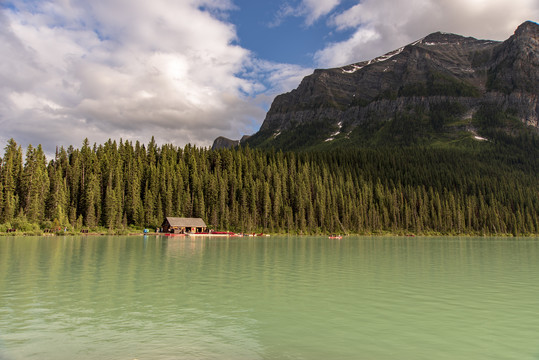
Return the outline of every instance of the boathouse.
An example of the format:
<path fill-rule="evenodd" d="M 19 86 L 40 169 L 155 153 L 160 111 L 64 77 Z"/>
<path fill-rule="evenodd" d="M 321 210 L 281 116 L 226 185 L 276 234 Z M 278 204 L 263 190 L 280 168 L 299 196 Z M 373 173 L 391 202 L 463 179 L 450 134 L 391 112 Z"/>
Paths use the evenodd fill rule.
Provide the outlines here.
<path fill-rule="evenodd" d="M 161 227 L 163 232 L 168 233 L 198 233 L 207 231 L 207 227 L 204 221 L 200 218 L 190 218 L 170 217 L 166 217 L 166 218 Z"/>

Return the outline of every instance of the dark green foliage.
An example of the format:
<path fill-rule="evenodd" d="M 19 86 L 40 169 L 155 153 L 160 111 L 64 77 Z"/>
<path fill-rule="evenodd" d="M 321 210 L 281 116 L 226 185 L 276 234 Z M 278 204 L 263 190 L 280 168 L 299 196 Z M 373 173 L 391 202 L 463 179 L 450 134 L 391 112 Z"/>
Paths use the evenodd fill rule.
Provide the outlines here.
<path fill-rule="evenodd" d="M 47 165 L 45 156 L 40 145 L 36 150 L 30 144 L 26 153 L 26 162 L 24 166 L 23 174 L 21 184 L 21 207 L 30 222 L 39 222 L 44 220 L 44 205 L 49 189 L 49 177 L 46 167 Z"/>
<path fill-rule="evenodd" d="M 251 137 L 248 141 L 249 145 L 258 148 L 266 148 L 275 147 L 283 150 L 300 149 L 304 149 L 315 146 L 322 143 L 332 135 L 332 134 L 339 129 L 335 126 L 331 127 L 327 124 L 333 120 L 322 119 L 324 120 L 312 121 L 300 124 L 293 123 L 289 126 L 295 130 L 291 131 L 286 130 L 281 132 L 269 131 L 259 132 Z"/>
<path fill-rule="evenodd" d="M 415 146 L 422 146 L 443 144 L 449 146 L 456 141 L 461 141 L 470 137 L 463 127 L 461 119 L 465 111 L 465 107 L 457 102 L 444 101 L 439 103 L 431 104 L 429 109 L 422 106 L 409 107 L 396 113 L 390 119 L 381 119 L 374 115 L 366 122 L 354 128 L 347 137 L 341 137 L 329 143 L 319 144 L 313 147 L 304 149 L 328 150 L 337 148 L 362 147 Z M 343 127 L 342 133 L 346 132 Z"/>
<path fill-rule="evenodd" d="M 376 97 L 375 97 L 374 101 L 385 99 L 390 100 L 396 100 L 398 96 L 398 92 L 394 90 L 390 89 L 387 89 L 383 91 Z"/>
<path fill-rule="evenodd" d="M 508 82 L 504 79 L 498 75 L 497 69 L 490 69 L 487 73 L 487 80 L 486 87 L 488 91 L 495 91 L 500 92 L 506 94 L 510 94 L 514 89 L 512 82 Z M 506 59 L 499 67 L 508 67 Z"/>
<path fill-rule="evenodd" d="M 13 140 L 6 147 L 1 169 L 0 198 L 4 228 L 20 227 L 19 231 L 36 231 L 36 226 L 75 229 L 146 227 L 159 227 L 165 216 L 200 216 L 213 228 L 247 232 L 334 233 L 370 233 L 526 234 L 539 233 L 539 150 L 537 136 L 528 133 L 518 140 L 484 142 L 478 149 L 440 148 L 417 146 L 344 149 L 321 152 L 288 153 L 247 148 L 213 151 L 188 145 L 183 148 L 166 145 L 158 147 L 153 140 L 148 146 L 119 141 L 91 147 L 86 141 L 81 149 L 59 149 L 54 159 L 49 162 L 45 172 L 39 170 L 43 160 L 39 149 L 29 148 L 24 166 L 20 149 Z M 401 131 L 399 118 L 383 125 Z M 478 115 L 483 116 L 490 114 L 487 108 Z M 34 176 L 30 179 L 30 169 L 36 169 Z M 33 188 L 44 189 L 39 196 Z M 451 111 L 441 105 L 440 111 Z M 425 115 L 423 121 L 431 121 Z"/>
<path fill-rule="evenodd" d="M 448 101 L 440 103 L 431 105 L 429 114 L 430 116 L 430 121 L 432 129 L 436 131 L 439 131 L 443 130 L 445 125 L 454 121 L 461 117 L 465 111 L 465 107 L 457 102 L 451 102 Z"/>
<path fill-rule="evenodd" d="M 504 59 L 498 64 L 487 71 L 487 80 L 486 87 L 488 91 L 494 91 L 506 94 L 510 94 L 516 91 L 521 91 L 531 93 L 537 93 L 538 86 L 537 83 L 536 67 L 530 66 L 527 58 L 522 59 L 511 57 L 509 57 Z M 514 70 L 518 68 L 518 72 Z"/>
<path fill-rule="evenodd" d="M 276 148 L 288 151 L 327 151 L 339 148 L 362 147 L 408 146 L 417 145 L 453 146 L 458 143 L 465 144 L 470 138 L 470 132 L 467 127 L 470 123 L 470 119 L 463 119 L 468 108 L 456 99 L 448 100 L 438 99 L 427 104 L 407 105 L 390 115 L 372 110 L 365 113 L 362 123 L 355 123 L 349 119 L 345 122 L 341 122 L 342 128 L 337 127 L 338 119 L 311 120 L 307 122 L 299 124 L 292 122 L 285 130 L 281 131 L 267 129 L 256 133 L 247 140 L 249 146 L 263 149 Z"/>
<path fill-rule="evenodd" d="M 474 116 L 474 123 L 478 126 L 485 130 L 497 128 L 511 129 L 512 128 L 522 128 L 523 126 L 522 122 L 509 110 L 505 110 L 499 106 L 491 104 L 483 104 Z"/>
<path fill-rule="evenodd" d="M 450 75 L 439 72 L 429 72 L 426 82 L 411 83 L 403 85 L 398 92 L 398 96 L 408 97 L 413 96 L 441 96 L 464 97 L 476 97 L 480 96 L 480 91 L 473 85 Z"/>
<path fill-rule="evenodd" d="M 5 152 L 0 173 L 0 180 L 2 184 L 3 195 L 1 196 L 2 200 L 2 204 L 0 204 L 0 219 L 2 223 L 10 223 L 19 211 L 20 207 L 19 196 L 21 193 L 22 165 L 22 150 L 13 139 L 10 139 L 5 149 Z"/>
<path fill-rule="evenodd" d="M 472 67 L 474 68 L 483 67 L 487 65 L 492 56 L 492 48 L 488 48 L 483 50 L 477 51 L 474 52 L 472 58 Z"/>
<path fill-rule="evenodd" d="M 473 123 L 480 131 L 481 135 L 497 143 L 506 147 L 505 151 L 509 153 L 515 151 L 519 152 L 522 148 L 532 154 L 534 154 L 539 146 L 539 135 L 535 129 L 529 128 L 515 116 L 515 112 L 510 109 L 504 109 L 499 106 L 490 104 L 485 104 L 478 110 L 473 119 Z"/>

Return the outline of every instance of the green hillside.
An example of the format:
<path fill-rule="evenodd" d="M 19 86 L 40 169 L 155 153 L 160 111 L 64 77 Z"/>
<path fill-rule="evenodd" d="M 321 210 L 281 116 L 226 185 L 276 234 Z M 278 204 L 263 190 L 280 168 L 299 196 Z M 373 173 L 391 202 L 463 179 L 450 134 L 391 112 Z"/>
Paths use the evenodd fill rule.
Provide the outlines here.
<path fill-rule="evenodd" d="M 110 141 L 102 145 L 84 143 L 81 148 L 60 148 L 53 160 L 47 162 L 41 148 L 28 147 L 23 162 L 23 151 L 12 139 L 6 147 L 0 170 L 0 232 L 9 229 L 37 233 L 45 229 L 67 228 L 73 231 L 100 229 L 122 230 L 131 227 L 158 227 L 166 216 L 201 217 L 214 229 L 255 232 L 314 234 L 320 233 L 397 234 L 500 234 L 518 235 L 539 233 L 539 140 L 536 135 L 516 129 L 510 136 L 506 131 L 492 132 L 490 141 L 473 141 L 467 147 L 397 146 L 344 148 L 327 151 L 289 152 L 248 148 L 212 150 L 190 146 L 179 148 L 172 145 L 157 146 L 153 141 L 147 145 Z M 501 117 L 499 121 L 510 124 L 511 118 Z"/>
<path fill-rule="evenodd" d="M 523 141 L 533 148 L 533 141 L 539 133 L 536 128 L 524 124 L 512 112 L 493 105 L 481 105 L 472 117 L 466 118 L 465 108 L 456 102 L 444 102 L 432 106 L 428 109 L 418 106 L 398 113 L 387 119 L 374 119 L 352 128 L 332 126 L 323 120 L 300 124 L 292 124 L 290 130 L 281 132 L 277 136 L 271 135 L 272 130 L 261 130 L 250 138 L 247 143 L 252 147 L 300 151 L 311 150 L 325 150 L 368 147 L 375 148 L 381 147 L 426 146 L 472 149 L 485 147 L 481 143 L 486 141 L 507 144 Z"/>

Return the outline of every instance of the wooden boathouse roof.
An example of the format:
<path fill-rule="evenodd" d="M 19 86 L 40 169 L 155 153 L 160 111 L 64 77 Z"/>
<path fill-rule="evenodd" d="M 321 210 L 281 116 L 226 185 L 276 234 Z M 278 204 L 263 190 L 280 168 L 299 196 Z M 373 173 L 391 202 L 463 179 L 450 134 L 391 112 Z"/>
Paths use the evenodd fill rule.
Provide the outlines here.
<path fill-rule="evenodd" d="M 166 217 L 166 219 L 171 227 L 200 227 L 205 228 L 206 226 L 205 222 L 200 218 L 192 218 L 170 217 Z"/>

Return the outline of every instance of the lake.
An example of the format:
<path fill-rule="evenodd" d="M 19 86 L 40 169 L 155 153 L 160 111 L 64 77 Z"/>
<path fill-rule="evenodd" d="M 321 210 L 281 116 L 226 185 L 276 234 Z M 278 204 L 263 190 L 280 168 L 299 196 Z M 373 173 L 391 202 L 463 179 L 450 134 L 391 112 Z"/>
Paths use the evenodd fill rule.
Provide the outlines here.
<path fill-rule="evenodd" d="M 118 237 L 0 237 L 0 360 L 53 359 L 157 359 L 452 359 L 539 359 L 539 238 L 347 237 L 337 240 L 320 237 L 186 238 L 158 236 Z"/>

